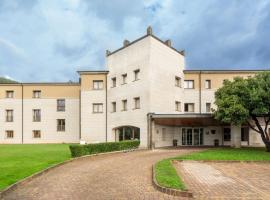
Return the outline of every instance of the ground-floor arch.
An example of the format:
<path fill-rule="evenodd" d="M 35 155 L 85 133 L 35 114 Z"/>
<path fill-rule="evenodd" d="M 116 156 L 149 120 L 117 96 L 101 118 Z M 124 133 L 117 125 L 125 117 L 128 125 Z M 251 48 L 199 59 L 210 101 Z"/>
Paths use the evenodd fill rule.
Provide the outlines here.
<path fill-rule="evenodd" d="M 140 128 L 133 126 L 121 126 L 113 129 L 114 131 L 115 137 L 115 141 L 132 140 L 136 139 L 139 140 L 140 140 Z"/>

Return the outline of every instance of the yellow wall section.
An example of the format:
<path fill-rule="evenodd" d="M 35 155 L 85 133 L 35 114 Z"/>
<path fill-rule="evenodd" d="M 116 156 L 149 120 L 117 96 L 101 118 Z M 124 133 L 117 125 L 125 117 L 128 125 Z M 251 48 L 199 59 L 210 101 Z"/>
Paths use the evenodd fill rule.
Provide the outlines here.
<path fill-rule="evenodd" d="M 85 91 L 89 90 L 93 90 L 93 81 L 96 80 L 103 80 L 104 88 L 105 91 L 106 83 L 106 76 L 108 75 L 104 74 L 81 74 L 81 90 Z"/>
<path fill-rule="evenodd" d="M 10 90 L 13 91 L 14 91 L 14 98 L 16 99 L 20 99 L 21 97 L 22 92 L 21 87 L 21 85 L 0 85 L 0 99 L 6 98 L 6 91 Z"/>
<path fill-rule="evenodd" d="M 242 72 L 240 73 L 202 73 L 201 76 L 201 88 L 204 89 L 205 89 L 205 80 L 211 80 L 211 89 L 213 89 L 215 90 L 221 87 L 222 87 L 224 79 L 233 80 L 234 77 L 241 77 L 246 78 L 250 76 L 253 76 L 257 73 L 255 72 Z M 194 89 L 198 90 L 199 88 L 199 73 L 186 73 L 184 76 L 186 81 L 187 80 L 194 80 Z"/>

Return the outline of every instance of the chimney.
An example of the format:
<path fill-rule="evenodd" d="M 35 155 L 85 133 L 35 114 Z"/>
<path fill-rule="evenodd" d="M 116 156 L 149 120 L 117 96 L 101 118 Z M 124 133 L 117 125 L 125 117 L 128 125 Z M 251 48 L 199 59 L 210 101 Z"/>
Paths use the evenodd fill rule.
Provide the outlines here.
<path fill-rule="evenodd" d="M 171 39 L 170 41 L 169 39 L 165 41 L 165 43 L 167 46 L 171 47 Z"/>
<path fill-rule="evenodd" d="M 148 26 L 147 31 L 147 35 L 152 35 L 153 34 L 152 27 L 150 26 Z"/>
<path fill-rule="evenodd" d="M 124 48 L 125 47 L 129 45 L 130 42 L 128 40 L 124 40 L 123 43 Z"/>
<path fill-rule="evenodd" d="M 180 54 L 184 56 L 185 56 L 185 50 L 183 50 L 179 51 Z"/>
<path fill-rule="evenodd" d="M 108 50 L 106 50 L 106 56 L 110 55 L 112 53 Z"/>

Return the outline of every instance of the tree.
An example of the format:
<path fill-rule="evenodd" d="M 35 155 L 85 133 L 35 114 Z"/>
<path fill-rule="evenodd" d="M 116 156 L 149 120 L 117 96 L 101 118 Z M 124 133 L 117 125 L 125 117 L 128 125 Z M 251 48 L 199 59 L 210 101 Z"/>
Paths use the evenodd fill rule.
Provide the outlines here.
<path fill-rule="evenodd" d="M 269 133 L 270 113 L 270 70 L 265 72 L 259 73 L 253 77 L 245 79 L 238 77 L 233 80 L 234 81 L 225 80 L 223 86 L 216 91 L 215 96 L 215 104 L 217 105 L 217 109 L 214 111 L 214 115 L 217 120 L 239 126 L 242 124 L 247 124 L 251 129 L 260 134 L 268 152 L 270 152 L 270 137 Z"/>

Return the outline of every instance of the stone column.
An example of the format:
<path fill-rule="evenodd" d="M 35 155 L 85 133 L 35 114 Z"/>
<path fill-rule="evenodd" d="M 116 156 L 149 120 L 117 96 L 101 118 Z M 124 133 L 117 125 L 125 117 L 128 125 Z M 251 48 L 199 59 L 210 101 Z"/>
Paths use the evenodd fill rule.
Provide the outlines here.
<path fill-rule="evenodd" d="M 240 148 L 241 146 L 241 126 L 239 126 L 231 125 L 231 147 Z"/>

